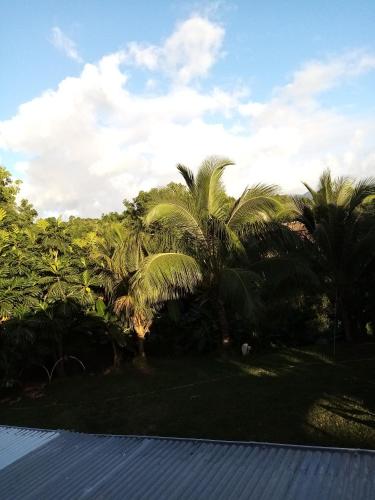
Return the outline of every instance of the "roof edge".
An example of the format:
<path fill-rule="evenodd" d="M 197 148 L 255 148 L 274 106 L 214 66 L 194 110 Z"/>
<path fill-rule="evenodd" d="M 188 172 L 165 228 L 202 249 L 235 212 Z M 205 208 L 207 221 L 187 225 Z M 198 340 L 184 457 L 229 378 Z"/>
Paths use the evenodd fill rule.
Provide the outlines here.
<path fill-rule="evenodd" d="M 93 433 L 87 433 L 73 430 L 63 429 L 51 429 L 27 427 L 2 424 L 0 424 L 0 429 L 5 428 L 26 430 L 44 432 L 56 432 L 72 434 L 79 434 L 88 436 L 105 437 L 112 437 L 141 439 L 179 441 L 186 441 L 207 443 L 229 445 L 243 445 L 263 447 L 270 447 L 287 448 L 308 450 L 341 452 L 366 453 L 375 454 L 375 449 L 357 448 L 347 448 L 313 445 L 294 444 L 284 443 L 277 443 L 257 441 L 229 440 L 198 438 L 167 436 L 142 435 L 136 434 L 115 434 Z"/>

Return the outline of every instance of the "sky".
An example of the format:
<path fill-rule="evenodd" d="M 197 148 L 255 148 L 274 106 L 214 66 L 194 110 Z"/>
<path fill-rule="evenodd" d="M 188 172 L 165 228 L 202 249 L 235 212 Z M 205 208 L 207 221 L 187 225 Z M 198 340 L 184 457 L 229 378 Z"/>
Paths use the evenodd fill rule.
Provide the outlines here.
<path fill-rule="evenodd" d="M 183 163 L 195 170 L 206 156 L 215 155 L 228 157 L 236 163 L 226 171 L 224 181 L 230 194 L 239 195 L 246 186 L 261 182 L 279 185 L 283 192 L 299 193 L 304 191 L 301 180 L 315 185 L 321 172 L 329 167 L 335 175 L 366 176 L 375 175 L 375 2 L 371 0 L 340 0 L 305 2 L 290 0 L 185 1 L 169 0 L 29 0 L 0 0 L 0 15 L 4 21 L 0 34 L 0 163 L 23 181 L 21 195 L 29 199 L 43 216 L 96 216 L 109 211 L 122 209 L 122 200 L 134 197 L 138 192 L 179 180 L 176 164 Z"/>

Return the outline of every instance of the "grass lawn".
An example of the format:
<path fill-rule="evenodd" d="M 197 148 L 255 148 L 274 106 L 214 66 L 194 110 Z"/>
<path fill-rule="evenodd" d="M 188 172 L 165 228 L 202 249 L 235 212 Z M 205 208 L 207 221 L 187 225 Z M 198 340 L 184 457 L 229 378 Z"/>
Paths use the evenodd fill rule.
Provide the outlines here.
<path fill-rule="evenodd" d="M 265 354 L 251 355 L 247 358 L 230 359 L 225 361 L 211 357 L 168 359 L 150 359 L 148 371 L 127 365 L 120 374 L 78 376 L 54 381 L 46 388 L 42 397 L 33 399 L 25 393 L 22 397 L 12 401 L 3 400 L 0 405 L 0 423 L 4 424 L 45 428 L 60 428 L 92 433 L 137 434 L 237 440 L 248 440 L 350 447 L 375 448 L 375 343 L 353 347 L 341 345 L 334 362 L 328 353 L 328 348 L 284 349 Z"/>

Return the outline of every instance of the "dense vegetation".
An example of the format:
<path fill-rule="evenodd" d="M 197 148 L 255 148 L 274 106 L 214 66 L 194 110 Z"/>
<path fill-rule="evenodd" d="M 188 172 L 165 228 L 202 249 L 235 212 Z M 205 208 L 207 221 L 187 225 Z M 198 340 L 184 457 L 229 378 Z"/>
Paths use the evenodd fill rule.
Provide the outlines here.
<path fill-rule="evenodd" d="M 212 157 L 204 161 L 195 176 L 186 166 L 177 166 L 184 182 L 142 192 L 132 201 L 125 200 L 123 212 L 106 214 L 97 219 L 70 218 L 66 221 L 56 218 L 38 218 L 35 209 L 25 200 L 18 202 L 19 185 L 4 168 L 0 169 L 0 241 L 1 257 L 0 280 L 0 374 L 4 384 L 9 385 L 38 375 L 50 378 L 86 368 L 92 372 L 118 368 L 128 360 L 163 354 L 170 356 L 195 353 L 238 352 L 245 341 L 256 350 L 277 345 L 297 346 L 316 342 L 333 344 L 343 338 L 355 348 L 358 342 L 372 337 L 375 329 L 375 181 L 371 179 L 356 181 L 346 178 L 334 179 L 327 170 L 322 175 L 315 190 L 306 184 L 306 195 L 297 197 L 281 195 L 275 187 L 260 184 L 246 189 L 237 200 L 228 196 L 222 182 L 223 171 L 232 166 L 228 159 Z"/>

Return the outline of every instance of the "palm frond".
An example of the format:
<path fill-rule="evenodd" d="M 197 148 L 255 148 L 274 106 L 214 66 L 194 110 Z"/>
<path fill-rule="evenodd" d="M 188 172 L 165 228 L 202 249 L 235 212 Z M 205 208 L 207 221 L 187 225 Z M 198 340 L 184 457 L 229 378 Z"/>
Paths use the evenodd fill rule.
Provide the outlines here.
<path fill-rule="evenodd" d="M 346 203 L 349 213 L 350 214 L 361 205 L 365 202 L 366 199 L 374 195 L 375 195 L 375 178 L 368 178 L 359 181 L 354 185 L 351 193 L 349 198 Z"/>
<path fill-rule="evenodd" d="M 333 182 L 333 196 L 329 203 L 335 204 L 339 206 L 344 206 L 347 202 L 348 198 L 350 197 L 353 190 L 353 185 L 352 180 L 348 177 L 343 176 L 336 178 Z"/>
<path fill-rule="evenodd" d="M 312 269 L 305 257 L 297 253 L 290 253 L 285 255 L 277 255 L 263 260 L 253 266 L 254 270 L 260 273 L 266 278 L 268 286 L 273 290 L 277 290 L 284 286 L 298 286 L 303 287 L 307 282 L 311 286 L 319 286 L 319 281 L 318 277 Z"/>
<path fill-rule="evenodd" d="M 307 231 L 311 234 L 315 231 L 316 223 L 315 215 L 314 213 L 313 206 L 310 200 L 306 199 L 305 197 L 295 196 L 293 200 L 295 208 L 295 213 L 293 218 L 292 216 L 292 221 L 301 223 L 305 227 Z"/>
<path fill-rule="evenodd" d="M 134 298 L 130 295 L 122 295 L 115 300 L 114 307 L 114 312 L 119 315 L 123 314 L 127 316 L 131 314 L 134 308 Z"/>
<path fill-rule="evenodd" d="M 220 278 L 220 294 L 226 303 L 232 304 L 237 310 L 240 310 L 245 317 L 251 317 L 259 303 L 259 295 L 257 290 L 260 280 L 260 276 L 256 273 L 247 269 L 226 267 L 222 271 Z"/>
<path fill-rule="evenodd" d="M 151 208 L 146 215 L 145 220 L 146 225 L 157 221 L 167 224 L 169 227 L 181 230 L 184 234 L 186 232 L 201 241 L 205 241 L 205 237 L 201 226 L 201 222 L 194 206 L 180 199 L 162 201 Z"/>
<path fill-rule="evenodd" d="M 6 217 L 7 213 L 5 209 L 1 207 L 0 208 L 0 222 L 2 222 Z"/>
<path fill-rule="evenodd" d="M 193 257 L 180 253 L 161 253 L 146 257 L 141 266 L 134 276 L 131 281 L 131 294 L 140 302 L 158 303 L 158 302 L 177 298 L 189 293 L 193 292 L 202 279 L 202 274 L 199 266 L 197 262 Z"/>
<path fill-rule="evenodd" d="M 197 203 L 200 210 L 211 215 L 219 216 L 228 200 L 222 181 L 222 176 L 226 167 L 234 164 L 230 159 L 212 156 L 207 158 L 200 166 L 196 179 L 196 183 Z"/>
<path fill-rule="evenodd" d="M 322 200 L 324 204 L 328 204 L 332 202 L 334 194 L 334 189 L 333 182 L 330 170 L 326 169 L 320 176 L 318 193 Z"/>
<path fill-rule="evenodd" d="M 177 169 L 183 177 L 187 186 L 188 187 L 190 192 L 191 192 L 194 196 L 196 187 L 195 182 L 195 178 L 193 172 L 187 167 L 181 164 L 177 164 Z"/>
<path fill-rule="evenodd" d="M 273 197 L 277 194 L 277 186 L 258 184 L 251 188 L 247 188 L 235 202 L 229 215 L 227 223 L 232 229 L 239 230 L 247 224 L 255 222 L 258 220 L 264 220 L 268 219 L 272 213 L 276 213 L 277 206 L 281 208 L 281 203 Z"/>

